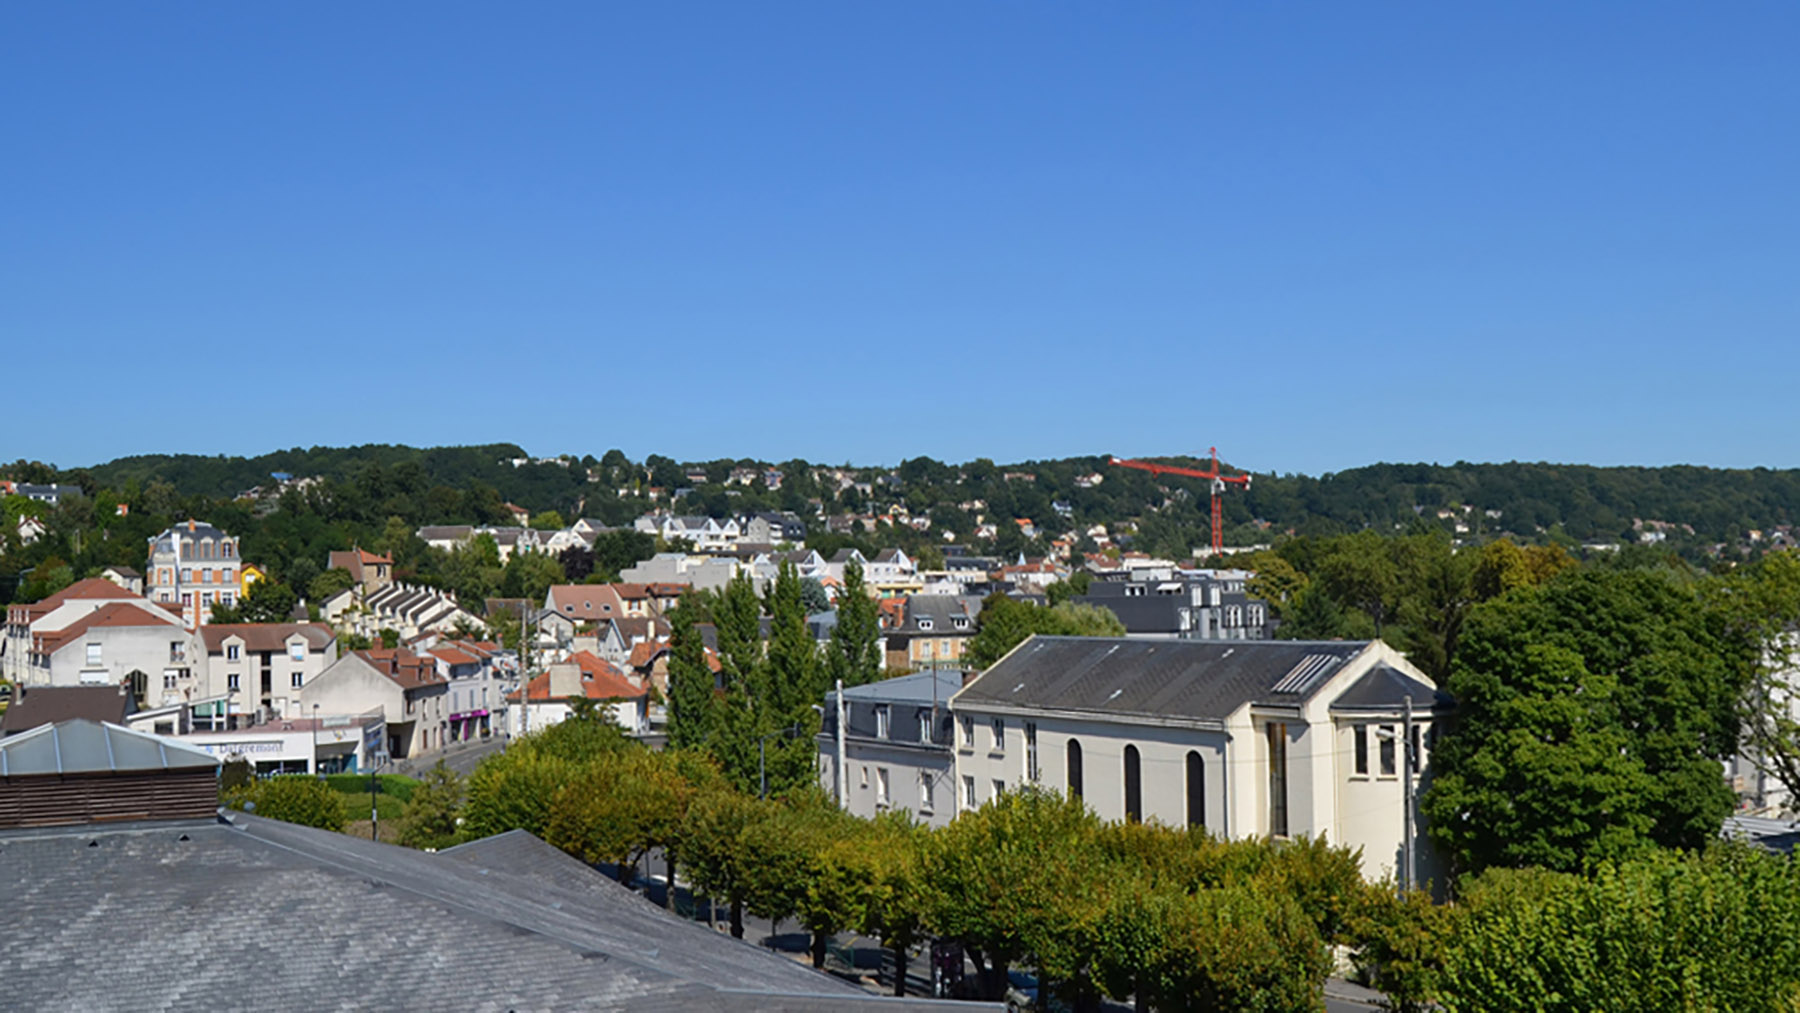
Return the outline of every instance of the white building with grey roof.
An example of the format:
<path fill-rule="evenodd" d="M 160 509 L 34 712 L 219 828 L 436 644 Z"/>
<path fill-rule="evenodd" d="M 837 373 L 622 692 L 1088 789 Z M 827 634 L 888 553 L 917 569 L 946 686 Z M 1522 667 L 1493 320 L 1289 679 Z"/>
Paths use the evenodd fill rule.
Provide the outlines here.
<path fill-rule="evenodd" d="M 1361 850 L 1364 873 L 1373 879 L 1400 872 L 1405 831 L 1406 708 L 1412 702 L 1413 788 L 1418 788 L 1428 768 L 1434 723 L 1448 712 L 1449 702 L 1430 679 L 1384 642 L 1217 641 L 1033 636 L 960 690 L 952 700 L 959 809 L 977 808 L 999 792 L 1030 783 L 1078 795 L 1102 818 L 1200 827 L 1229 838 L 1320 836 Z M 1428 879 L 1434 870 L 1418 821 L 1415 791 L 1414 836 L 1420 877 Z"/>
<path fill-rule="evenodd" d="M 957 812 L 949 700 L 962 686 L 961 672 L 920 672 L 844 690 L 843 696 L 844 732 L 841 762 L 844 772 L 842 807 L 865 819 L 893 809 L 909 810 L 918 821 L 935 826 L 946 826 Z M 819 737 L 821 784 L 827 792 L 837 793 L 840 761 L 837 733 L 839 706 L 836 692 L 827 694 L 823 729 Z"/>

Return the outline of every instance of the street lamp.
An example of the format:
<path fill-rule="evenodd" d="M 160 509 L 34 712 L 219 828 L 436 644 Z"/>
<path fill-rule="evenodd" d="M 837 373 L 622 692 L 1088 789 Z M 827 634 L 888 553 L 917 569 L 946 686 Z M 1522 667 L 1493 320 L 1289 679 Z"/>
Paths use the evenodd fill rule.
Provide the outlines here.
<path fill-rule="evenodd" d="M 324 775 L 319 763 L 318 751 L 319 710 L 320 704 L 316 701 L 313 705 L 313 725 L 311 730 L 312 746 L 311 766 L 315 775 L 322 780 Z"/>

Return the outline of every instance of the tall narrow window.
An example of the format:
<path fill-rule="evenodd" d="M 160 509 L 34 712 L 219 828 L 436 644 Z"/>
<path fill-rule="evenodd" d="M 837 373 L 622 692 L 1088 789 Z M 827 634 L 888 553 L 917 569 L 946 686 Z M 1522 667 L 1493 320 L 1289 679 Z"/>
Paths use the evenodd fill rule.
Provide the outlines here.
<path fill-rule="evenodd" d="M 1070 797 L 1081 798 L 1083 794 L 1082 750 L 1078 741 L 1072 738 L 1067 742 L 1066 755 L 1067 789 Z"/>
<path fill-rule="evenodd" d="M 1411 774 L 1416 776 L 1420 773 L 1422 761 L 1421 753 L 1422 739 L 1422 728 L 1417 724 L 1413 724 L 1412 729 L 1408 767 Z"/>
<path fill-rule="evenodd" d="M 1287 751 L 1287 731 L 1285 722 L 1271 722 L 1266 726 L 1267 736 L 1269 783 L 1269 831 L 1271 836 L 1286 837 L 1290 835 L 1288 804 Z"/>
<path fill-rule="evenodd" d="M 1368 775 L 1369 769 L 1368 728 L 1364 725 L 1356 725 L 1353 730 L 1353 742 L 1354 772 L 1358 775 Z"/>
<path fill-rule="evenodd" d="M 1189 751 L 1186 756 L 1187 825 L 1191 827 L 1205 827 L 1205 771 L 1203 757 L 1196 751 Z"/>
<path fill-rule="evenodd" d="M 876 705 L 874 712 L 877 738 L 890 738 L 890 713 L 888 705 Z"/>
<path fill-rule="evenodd" d="M 1141 774 L 1141 766 L 1139 750 L 1133 745 L 1126 745 L 1124 752 L 1124 801 L 1126 822 L 1139 823 L 1142 819 Z"/>
<path fill-rule="evenodd" d="M 1396 772 L 1396 745 L 1397 735 L 1395 727 L 1387 724 L 1378 728 L 1380 771 L 1381 776 L 1394 776 Z"/>
<path fill-rule="evenodd" d="M 1026 748 L 1026 777 L 1029 782 L 1036 783 L 1039 779 L 1039 768 L 1037 746 L 1037 727 L 1035 722 L 1025 722 L 1024 729 Z"/>

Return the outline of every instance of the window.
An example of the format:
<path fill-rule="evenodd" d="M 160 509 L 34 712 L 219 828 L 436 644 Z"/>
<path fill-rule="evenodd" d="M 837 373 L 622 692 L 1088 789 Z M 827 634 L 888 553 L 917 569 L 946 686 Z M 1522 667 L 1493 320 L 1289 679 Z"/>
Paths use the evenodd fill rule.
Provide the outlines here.
<path fill-rule="evenodd" d="M 232 583 L 234 578 L 234 571 L 228 567 L 220 571 L 220 583 Z"/>
<path fill-rule="evenodd" d="M 961 721 L 962 733 L 962 746 L 966 749 L 973 749 L 975 736 L 973 718 L 968 716 L 964 716 Z"/>
<path fill-rule="evenodd" d="M 169 660 L 172 662 L 180 662 L 185 661 L 185 645 L 179 641 L 171 641 L 169 648 Z"/>
<path fill-rule="evenodd" d="M 1066 747 L 1066 773 L 1068 793 L 1072 797 L 1081 799 L 1083 792 L 1082 750 L 1077 739 L 1070 738 Z"/>
<path fill-rule="evenodd" d="M 919 775 L 920 809 L 924 812 L 931 812 L 934 807 L 934 793 L 931 775 L 927 772 L 923 772 Z"/>
<path fill-rule="evenodd" d="M 1205 811 L 1205 771 L 1203 757 L 1196 751 L 1189 750 L 1186 757 L 1187 826 L 1204 828 L 1206 826 Z"/>
<path fill-rule="evenodd" d="M 1280 722 L 1270 722 L 1266 727 L 1268 759 L 1269 789 L 1269 832 L 1271 836 L 1289 837 L 1287 782 L 1287 725 Z"/>
<path fill-rule="evenodd" d="M 1035 722 L 1025 722 L 1024 729 L 1026 750 L 1025 765 L 1025 775 L 1027 780 L 1033 783 L 1037 782 L 1040 775 L 1037 746 L 1037 728 Z"/>
<path fill-rule="evenodd" d="M 288 644 L 288 652 L 290 660 L 297 661 L 305 661 L 307 654 L 307 649 L 304 641 L 296 641 Z"/>
<path fill-rule="evenodd" d="M 1366 777 L 1369 773 L 1368 726 L 1356 725 L 1353 731 L 1353 741 L 1354 773 Z"/>
<path fill-rule="evenodd" d="M 232 605 L 235 595 L 229 592 L 221 592 L 219 596 L 219 601 L 227 606 Z"/>
<path fill-rule="evenodd" d="M 240 675 L 237 673 L 232 673 L 227 676 L 228 688 L 235 691 L 241 689 L 240 680 Z"/>
<path fill-rule="evenodd" d="M 184 609 L 192 606 L 193 602 L 193 595 L 187 592 L 181 593 L 181 603 Z"/>
<path fill-rule="evenodd" d="M 100 665 L 102 662 L 102 645 L 99 643 L 86 643 L 86 664 L 90 666 Z"/>
<path fill-rule="evenodd" d="M 994 717 L 991 721 L 991 729 L 992 737 L 991 750 L 995 752 L 1003 752 L 1005 747 L 1005 724 L 1004 719 Z"/>
<path fill-rule="evenodd" d="M 959 617 L 952 620 L 954 629 L 959 630 L 966 630 L 969 626 L 969 620 L 966 618 Z"/>
<path fill-rule="evenodd" d="M 237 644 L 228 644 L 226 647 L 226 657 L 228 661 L 235 661 L 240 660 L 241 654 L 241 645 Z"/>
<path fill-rule="evenodd" d="M 1380 772 L 1381 776 L 1396 776 L 1396 735 L 1395 728 L 1390 725 L 1383 725 L 1378 729 Z"/>
<path fill-rule="evenodd" d="M 202 568 L 200 571 L 200 581 L 203 585 L 212 583 L 212 570 L 209 568 Z"/>
<path fill-rule="evenodd" d="M 918 629 L 922 631 L 929 631 L 933 629 L 933 619 L 921 617 L 917 621 Z"/>
<path fill-rule="evenodd" d="M 887 806 L 891 804 L 890 791 L 890 777 L 888 768 L 877 768 L 876 799 L 878 805 Z"/>
<path fill-rule="evenodd" d="M 232 558 L 234 554 L 235 548 L 234 543 L 230 541 L 225 541 L 222 545 L 222 553 L 225 558 Z"/>
<path fill-rule="evenodd" d="M 947 659 L 952 657 L 952 641 L 948 639 L 943 639 L 939 641 L 939 657 Z"/>
<path fill-rule="evenodd" d="M 304 674 L 301 672 L 293 672 L 291 675 L 291 688 L 301 688 L 304 680 Z"/>
<path fill-rule="evenodd" d="M 1421 749 L 1422 730 L 1420 725 L 1414 724 L 1412 728 L 1408 766 L 1410 773 L 1416 776 L 1420 773 L 1422 760 Z"/>
<path fill-rule="evenodd" d="M 1126 745 L 1124 752 L 1124 804 L 1126 821 L 1130 823 L 1138 823 L 1142 821 L 1141 759 L 1138 749 L 1133 745 Z"/>
<path fill-rule="evenodd" d="M 206 591 L 200 595 L 202 608 L 209 607 L 213 601 L 213 593 L 210 591 Z"/>
<path fill-rule="evenodd" d="M 933 657 L 933 652 L 934 642 L 929 639 L 921 638 L 914 641 L 915 650 L 918 658 L 928 660 Z"/>
<path fill-rule="evenodd" d="M 917 709 L 917 717 L 919 741 L 923 743 L 929 743 L 932 737 L 933 713 L 931 709 L 922 707 Z"/>
<path fill-rule="evenodd" d="M 889 738 L 891 728 L 889 707 L 885 705 L 876 705 L 874 709 L 875 725 L 875 733 L 878 738 Z"/>
<path fill-rule="evenodd" d="M 997 798 L 1005 792 L 1006 788 L 1004 780 L 995 778 L 992 782 L 992 797 Z"/>
<path fill-rule="evenodd" d="M 163 688 L 166 690 L 175 690 L 177 683 L 176 674 L 172 671 L 165 671 L 163 678 Z"/>
<path fill-rule="evenodd" d="M 869 784 L 869 769 L 867 765 L 862 765 L 860 769 L 860 787 L 867 788 Z"/>
<path fill-rule="evenodd" d="M 963 780 L 963 805 L 965 809 L 972 809 L 977 808 L 975 778 L 971 775 L 964 775 Z"/>
<path fill-rule="evenodd" d="M 184 583 L 192 583 L 192 568 L 183 568 L 181 572 L 181 581 Z"/>

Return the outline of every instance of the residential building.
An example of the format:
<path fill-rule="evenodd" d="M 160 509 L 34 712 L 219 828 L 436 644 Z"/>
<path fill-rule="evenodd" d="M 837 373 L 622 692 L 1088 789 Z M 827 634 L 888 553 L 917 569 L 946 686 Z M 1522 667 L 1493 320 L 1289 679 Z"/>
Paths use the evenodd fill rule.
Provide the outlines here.
<path fill-rule="evenodd" d="M 190 520 L 175 525 L 150 539 L 147 575 L 147 596 L 159 603 L 179 605 L 189 627 L 196 627 L 209 622 L 213 604 L 233 606 L 240 596 L 239 573 L 242 563 L 239 553 L 238 539 L 205 522 Z"/>
<path fill-rule="evenodd" d="M 1272 640 L 1275 625 L 1266 602 L 1248 596 L 1243 578 L 1225 579 L 1189 576 L 1180 572 L 1168 579 L 1094 579 L 1086 595 L 1075 597 L 1076 602 L 1096 605 L 1114 611 L 1129 634 L 1180 639 L 1226 640 Z"/>
<path fill-rule="evenodd" d="M 439 749 L 449 739 L 449 678 L 439 673 L 436 658 L 423 657 L 405 648 L 349 651 L 301 687 L 301 714 L 310 714 L 315 703 L 324 714 L 365 714 L 378 711 L 384 718 L 386 740 L 381 751 L 394 758 L 415 757 Z"/>
<path fill-rule="evenodd" d="M 196 637 L 175 612 L 131 593 L 102 578 L 88 578 L 39 602 L 10 605 L 4 654 L 6 679 L 21 685 L 58 686 L 127 684 L 134 698 L 142 704 L 157 698 L 164 688 L 191 678 L 198 653 Z"/>
<path fill-rule="evenodd" d="M 393 582 L 365 596 L 362 610 L 346 612 L 353 630 L 374 640 L 383 628 L 395 630 L 404 641 L 428 632 L 451 633 L 460 627 L 479 628 L 482 624 L 477 617 L 466 611 L 452 595 L 439 589 L 400 582 Z"/>
<path fill-rule="evenodd" d="M 698 590 L 719 590 L 724 588 L 739 570 L 741 565 L 737 560 L 724 556 L 692 555 L 678 551 L 658 554 L 620 572 L 620 580 L 637 583 L 678 584 Z"/>
<path fill-rule="evenodd" d="M 18 483 L 11 481 L 0 481 L 0 494 L 20 496 L 52 506 L 58 505 L 63 498 L 83 495 L 79 485 Z"/>
<path fill-rule="evenodd" d="M 505 702 L 505 685 L 516 678 L 516 669 L 509 663 L 515 659 L 491 642 L 453 641 L 432 648 L 427 653 L 437 660 L 439 672 L 449 680 L 448 741 L 453 742 L 487 738 L 495 731 L 504 728 Z"/>
<path fill-rule="evenodd" d="M 766 512 L 749 515 L 741 521 L 742 538 L 744 542 L 761 544 L 802 543 L 807 535 L 806 523 L 793 512 Z"/>
<path fill-rule="evenodd" d="M 875 557 L 863 562 L 864 579 L 867 585 L 879 596 L 888 597 L 916 594 L 923 588 L 924 583 L 919 574 L 916 563 L 901 550 L 895 547 L 879 551 Z M 842 572 L 835 574 L 842 580 Z"/>
<path fill-rule="evenodd" d="M 429 546 L 448 552 L 472 539 L 477 531 L 474 527 L 467 525 L 439 525 L 422 527 L 415 534 Z"/>
<path fill-rule="evenodd" d="M 1000 790 L 1036 783 L 1079 796 L 1107 820 L 1156 820 L 1171 826 L 1199 826 L 1230 838 L 1321 836 L 1361 851 L 1364 872 L 1373 879 L 1398 872 L 1403 839 L 1403 776 L 1418 784 L 1427 771 L 1434 726 L 1450 706 L 1428 677 L 1381 641 L 1201 641 L 1033 636 L 964 687 L 953 699 L 960 805 L 976 807 Z M 1422 834 L 1417 837 L 1421 878 L 1437 872 Z M 1413 714 L 1410 744 L 1404 731 L 1409 700 Z"/>
<path fill-rule="evenodd" d="M 338 651 L 336 632 L 326 623 L 288 623 L 262 624 L 211 624 L 201 629 L 205 652 L 206 680 L 194 690 L 204 696 L 222 695 L 231 701 L 231 713 L 276 718 L 311 717 L 301 709 L 302 688 L 336 662 Z M 161 702 L 176 702 L 167 696 Z"/>
<path fill-rule="evenodd" d="M 843 694 L 844 730 L 844 795 L 840 802 L 847 811 L 867 819 L 891 809 L 907 809 L 918 821 L 935 826 L 945 826 L 957 813 L 954 757 L 951 746 L 952 724 L 949 700 L 963 685 L 959 672 L 941 671 L 919 673 L 846 689 Z M 818 739 L 821 784 L 826 791 L 836 793 L 839 760 L 837 739 L 838 693 L 826 694 L 824 725 Z"/>
<path fill-rule="evenodd" d="M 574 712 L 570 700 L 582 699 L 594 702 L 628 733 L 636 734 L 648 731 L 648 689 L 607 662 L 588 652 L 577 652 L 566 662 L 550 665 L 546 671 L 531 679 L 523 702 L 517 690 L 508 695 L 511 734 L 518 735 L 548 727 L 567 719 Z"/>
<path fill-rule="evenodd" d="M 887 668 L 910 669 L 959 667 L 966 644 L 975 635 L 982 602 L 979 597 L 952 595 L 914 595 L 901 599 L 891 599 L 895 604 L 881 611 Z"/>
<path fill-rule="evenodd" d="M 359 548 L 329 552 L 327 569 L 345 569 L 365 596 L 390 584 L 393 579 L 392 571 L 393 563 L 390 557 L 371 553 Z"/>
<path fill-rule="evenodd" d="M 131 567 L 114 565 L 106 567 L 102 570 L 100 576 L 132 594 L 142 596 L 144 589 L 144 575 Z"/>

